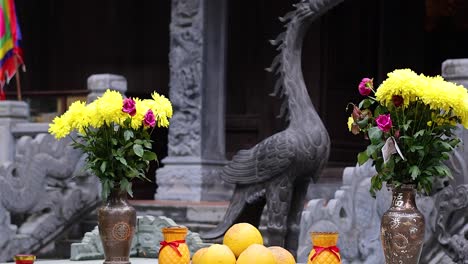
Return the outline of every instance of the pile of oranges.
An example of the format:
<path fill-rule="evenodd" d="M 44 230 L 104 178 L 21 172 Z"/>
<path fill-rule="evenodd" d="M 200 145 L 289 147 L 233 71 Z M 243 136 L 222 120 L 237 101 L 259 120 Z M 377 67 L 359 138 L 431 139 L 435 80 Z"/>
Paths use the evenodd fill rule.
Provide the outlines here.
<path fill-rule="evenodd" d="M 263 239 L 261 234 L 257 228 L 250 224 L 246 223 L 239 223 L 232 226 L 225 234 L 223 240 L 223 244 L 214 244 L 209 247 L 203 248 L 197 251 L 192 258 L 192 264 L 271 264 L 296 264 L 295 260 L 292 254 L 284 248 L 276 246 L 268 247 L 268 248 L 263 245 Z"/>

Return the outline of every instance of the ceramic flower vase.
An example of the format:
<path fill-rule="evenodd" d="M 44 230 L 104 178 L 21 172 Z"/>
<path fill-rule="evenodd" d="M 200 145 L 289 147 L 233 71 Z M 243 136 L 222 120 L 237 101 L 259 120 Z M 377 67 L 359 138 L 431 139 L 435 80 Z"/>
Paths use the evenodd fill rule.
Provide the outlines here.
<path fill-rule="evenodd" d="M 311 236 L 313 247 L 308 257 L 308 264 L 337 264 L 341 263 L 341 259 L 338 247 L 336 246 L 338 241 L 338 233 L 334 232 L 312 232 Z"/>
<path fill-rule="evenodd" d="M 104 264 L 130 264 L 129 257 L 136 224 L 136 210 L 128 203 L 127 196 L 127 192 L 119 189 L 121 188 L 113 188 L 104 205 L 98 209 L 98 222 L 99 232 L 104 251 L 105 259 Z"/>
<path fill-rule="evenodd" d="M 160 244 L 161 246 L 159 251 L 158 264 L 190 264 L 190 252 L 185 240 L 188 230 L 186 227 L 180 226 L 172 226 L 170 227 L 166 227 L 162 229 L 164 240 Z"/>
<path fill-rule="evenodd" d="M 393 188 L 393 197 L 391 206 L 387 212 L 382 216 L 381 225 L 381 239 L 386 260 L 386 264 L 418 264 L 424 240 L 425 226 L 424 216 L 417 209 L 415 201 L 416 190 L 414 185 L 403 185 L 397 188 Z"/>

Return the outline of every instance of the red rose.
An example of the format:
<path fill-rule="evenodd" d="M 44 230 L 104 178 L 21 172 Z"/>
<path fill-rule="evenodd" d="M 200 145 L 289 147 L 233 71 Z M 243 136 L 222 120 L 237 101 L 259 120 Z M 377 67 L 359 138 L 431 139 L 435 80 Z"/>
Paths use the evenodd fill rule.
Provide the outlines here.
<path fill-rule="evenodd" d="M 398 95 L 393 95 L 392 97 L 393 105 L 394 103 L 395 107 L 399 107 L 403 104 L 404 100 L 402 96 Z"/>

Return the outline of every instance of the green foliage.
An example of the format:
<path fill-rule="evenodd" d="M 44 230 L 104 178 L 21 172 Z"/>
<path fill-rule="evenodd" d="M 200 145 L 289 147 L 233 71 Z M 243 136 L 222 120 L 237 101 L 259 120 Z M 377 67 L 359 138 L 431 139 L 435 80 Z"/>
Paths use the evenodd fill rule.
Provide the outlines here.
<path fill-rule="evenodd" d="M 427 194 L 431 192 L 433 183 L 436 178 L 452 177 L 450 170 L 444 163 L 449 157 L 452 150 L 462 141 L 454 135 L 454 130 L 458 121 L 452 112 L 444 112 L 434 109 L 418 100 L 411 102 L 408 107 L 390 105 L 386 107 L 369 97 L 359 103 L 358 113 L 363 113 L 370 110 L 372 115 L 356 115 L 352 116 L 359 129 L 369 141 L 367 148 L 356 156 L 360 166 L 370 159 L 378 172 L 371 180 L 371 194 L 375 195 L 376 191 L 381 189 L 384 182 L 398 186 L 402 184 L 416 184 L 419 191 Z M 388 161 L 384 163 L 382 149 L 387 141 L 391 136 L 402 154 L 394 153 L 390 156 Z M 386 132 L 379 128 L 375 120 L 378 116 L 389 113 L 393 124 L 391 130 Z"/>
<path fill-rule="evenodd" d="M 150 138 L 150 133 L 146 127 L 141 127 L 137 129 L 125 128 L 115 125 L 107 125 L 107 124 L 97 129 L 85 129 L 85 133 L 78 135 L 73 144 L 74 147 L 80 149 L 87 154 L 87 168 L 91 170 L 100 180 L 102 184 L 102 195 L 103 199 L 107 198 L 112 188 L 119 188 L 126 191 L 132 197 L 132 180 L 139 179 L 150 181 L 146 176 L 150 161 L 157 160 L 157 156 L 152 150 L 152 141 Z M 124 122 L 130 122 L 130 118 Z"/>

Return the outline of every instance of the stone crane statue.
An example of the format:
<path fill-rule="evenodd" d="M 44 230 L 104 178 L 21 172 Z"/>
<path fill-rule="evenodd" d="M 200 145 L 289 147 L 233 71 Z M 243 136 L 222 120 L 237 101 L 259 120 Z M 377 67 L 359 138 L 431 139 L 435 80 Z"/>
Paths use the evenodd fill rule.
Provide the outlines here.
<path fill-rule="evenodd" d="M 304 204 L 306 194 L 311 177 L 315 182 L 329 157 L 330 141 L 329 136 L 309 97 L 303 78 L 301 67 L 301 55 L 303 39 L 311 22 L 343 0 L 304 0 L 294 5 L 295 9 L 279 20 L 286 23 L 286 31 L 282 33 L 271 43 L 278 47 L 279 53 L 268 70 L 278 75 L 273 95 L 278 95 L 283 99 L 280 116 L 285 117 L 288 124 L 286 129 L 267 138 L 248 150 L 240 150 L 224 168 L 220 176 L 224 181 L 235 184 L 235 189 L 229 206 L 222 222 L 214 229 L 202 234 L 203 239 L 213 239 L 221 237 L 231 225 L 240 222 L 249 222 L 254 225 L 258 226 L 264 205 L 267 205 L 267 220 L 268 240 L 270 245 L 284 246 L 294 253 L 297 248 L 300 219 Z"/>

